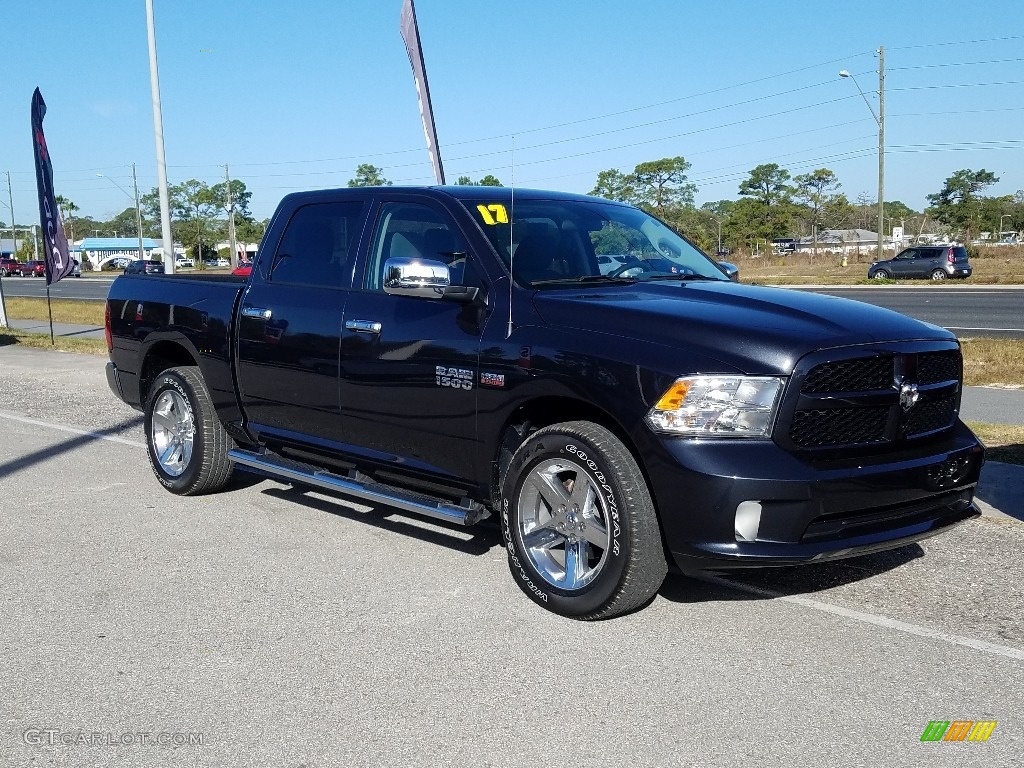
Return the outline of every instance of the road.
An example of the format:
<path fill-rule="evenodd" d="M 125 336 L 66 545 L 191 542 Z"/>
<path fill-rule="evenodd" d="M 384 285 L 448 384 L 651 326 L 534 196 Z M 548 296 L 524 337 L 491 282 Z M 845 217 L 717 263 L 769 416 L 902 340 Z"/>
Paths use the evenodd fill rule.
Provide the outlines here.
<path fill-rule="evenodd" d="M 826 287 L 807 290 L 853 299 L 895 310 L 907 315 L 947 328 L 960 337 L 1024 338 L 1024 286 L 1010 288 L 980 287 L 964 285 L 936 286 L 928 284 L 917 287 L 882 286 Z"/>
<path fill-rule="evenodd" d="M 1015 288 L 979 287 L 960 285 L 946 287 L 927 285 L 909 288 L 894 286 L 861 286 L 802 289 L 849 298 L 885 307 L 950 329 L 960 337 L 979 336 L 1005 338 L 1024 338 L 1024 286 Z M 51 297 L 104 300 L 114 275 L 107 277 L 63 280 L 51 288 Z M 31 278 L 7 278 L 2 281 L 5 296 L 45 297 L 45 282 Z"/>
<path fill-rule="evenodd" d="M 98 301 L 105 300 L 109 287 L 118 273 L 106 273 L 100 277 L 67 278 L 50 287 L 51 298 L 94 300 Z M 4 295 L 8 297 L 46 297 L 45 280 L 36 278 L 7 277 L 2 279 Z"/>
<path fill-rule="evenodd" d="M 0 576 L 0 751 L 5 765 L 174 766 L 524 766 L 560 762 L 574 766 L 897 765 L 1016 766 L 1024 749 L 1024 689 L 1011 683 L 1024 675 L 1024 523 L 987 516 L 920 544 L 857 560 L 701 581 L 672 576 L 651 604 L 636 614 L 591 625 L 560 619 L 534 606 L 513 584 L 495 528 L 458 529 L 346 504 L 263 480 L 239 480 L 228 493 L 185 499 L 164 492 L 146 465 L 139 416 L 109 394 L 97 358 L 0 347 Z M 204 743 L 190 746 L 96 746 L 25 743 L 28 728 L 87 734 L 199 733 Z M 919 738 L 930 720 L 997 720 L 987 743 L 922 743 Z"/>

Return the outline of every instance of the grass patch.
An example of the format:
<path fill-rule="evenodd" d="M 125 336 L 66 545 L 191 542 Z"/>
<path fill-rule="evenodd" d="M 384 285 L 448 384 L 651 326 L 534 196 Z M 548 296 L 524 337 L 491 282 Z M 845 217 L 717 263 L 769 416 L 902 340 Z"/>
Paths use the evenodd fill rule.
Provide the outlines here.
<path fill-rule="evenodd" d="M 0 347 L 15 344 L 29 348 L 53 351 L 63 351 L 107 356 L 108 352 L 105 340 L 88 338 L 56 336 L 52 345 L 49 334 L 30 333 L 12 329 L 0 329 Z"/>
<path fill-rule="evenodd" d="M 759 284 L 792 285 L 811 284 L 834 285 L 848 285 L 869 284 L 930 285 L 934 282 L 926 279 L 898 280 L 868 280 L 867 275 L 868 266 L 876 259 L 875 248 L 849 254 L 847 268 L 840 265 L 840 254 L 818 252 L 817 256 L 807 252 L 788 254 L 783 258 L 770 254 L 755 256 L 741 252 L 727 259 L 739 266 L 741 281 Z M 1005 247 L 980 247 L 970 259 L 973 271 L 972 277 L 965 280 L 933 281 L 939 286 L 983 284 L 1003 285 L 1024 283 L 1024 246 Z M 885 259 L 893 258 L 894 253 L 887 249 Z"/>
<path fill-rule="evenodd" d="M 51 300 L 54 322 L 99 326 L 104 326 L 105 302 L 62 299 Z M 8 317 L 15 319 L 46 321 L 49 319 L 46 300 L 41 298 L 9 297 L 4 300 Z"/>
<path fill-rule="evenodd" d="M 986 447 L 988 460 L 1024 465 L 1024 426 L 1020 425 L 993 424 L 970 421 L 966 424 L 972 429 Z"/>
<path fill-rule="evenodd" d="M 1024 385 L 1024 340 L 1012 339 L 967 339 L 961 340 L 964 358 L 964 382 L 968 385 Z"/>

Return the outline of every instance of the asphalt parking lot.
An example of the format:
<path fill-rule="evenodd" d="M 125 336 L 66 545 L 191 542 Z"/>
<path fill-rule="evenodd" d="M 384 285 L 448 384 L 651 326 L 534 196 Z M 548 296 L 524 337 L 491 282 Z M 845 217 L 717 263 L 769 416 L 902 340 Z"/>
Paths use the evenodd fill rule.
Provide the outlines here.
<path fill-rule="evenodd" d="M 672 576 L 652 605 L 631 616 L 589 625 L 542 612 L 521 594 L 509 575 L 496 528 L 452 529 L 242 476 L 231 491 L 204 498 L 178 498 L 161 490 L 146 463 L 139 415 L 108 394 L 99 358 L 0 347 L 0 527 L 0 764 L 7 766 L 478 766 L 943 765 L 1012 766 L 1024 749 L 1024 655 L 1023 522 L 986 515 L 945 535 L 897 551 L 833 564 L 700 581 Z M 989 741 L 921 743 L 922 731 L 933 720 L 997 721 Z M 200 734 L 202 743 L 143 744 L 161 734 Z"/>

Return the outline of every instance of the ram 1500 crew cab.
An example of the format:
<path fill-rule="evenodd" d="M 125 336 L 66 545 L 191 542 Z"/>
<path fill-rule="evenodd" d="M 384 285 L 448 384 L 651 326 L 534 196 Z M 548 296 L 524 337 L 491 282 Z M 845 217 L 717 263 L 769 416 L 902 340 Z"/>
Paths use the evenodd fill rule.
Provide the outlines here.
<path fill-rule="evenodd" d="M 222 489 L 235 466 L 468 526 L 497 515 L 513 578 L 533 601 L 564 615 L 594 619 L 635 609 L 655 595 L 671 562 L 684 572 L 816 562 L 906 545 L 978 515 L 972 500 L 985 452 L 959 417 L 962 365 L 960 345 L 950 332 L 881 308 L 827 296 L 736 283 L 688 240 L 636 207 L 579 195 L 488 187 L 330 189 L 288 195 L 275 213 L 250 276 L 123 276 L 114 281 L 107 302 L 110 386 L 119 397 L 144 413 L 149 456 L 156 478 L 173 494 L 203 494 Z"/>

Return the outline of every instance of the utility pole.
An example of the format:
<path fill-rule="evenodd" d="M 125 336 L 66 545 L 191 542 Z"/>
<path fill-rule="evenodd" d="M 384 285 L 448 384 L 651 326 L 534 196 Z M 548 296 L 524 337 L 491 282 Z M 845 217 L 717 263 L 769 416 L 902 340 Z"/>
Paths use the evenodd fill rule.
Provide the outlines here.
<path fill-rule="evenodd" d="M 11 185 L 10 172 L 7 170 L 7 177 L 11 215 L 12 246 L 15 251 L 15 257 L 17 252 L 16 233 L 15 214 L 13 206 L 13 195 Z"/>
<path fill-rule="evenodd" d="M 145 259 L 143 241 L 142 220 L 139 193 L 137 182 L 136 167 L 134 161 L 132 165 L 134 191 L 137 219 L 138 238 L 139 260 Z"/>
<path fill-rule="evenodd" d="M 167 182 L 160 94 L 153 4 L 153 0 L 146 0 L 147 24 L 153 113 L 161 219 L 161 230 L 163 242 L 164 268 L 166 274 L 173 274 L 175 266 L 174 246 L 170 223 L 169 195 Z"/>
<path fill-rule="evenodd" d="M 225 165 L 226 190 L 228 211 L 228 225 L 229 245 L 231 253 L 230 257 L 230 261 L 232 269 L 237 268 L 237 252 L 235 228 L 233 203 L 230 185 L 230 177 L 227 163 Z"/>
<path fill-rule="evenodd" d="M 8 327 L 8 322 L 6 313 L 5 300 L 3 292 L 2 277 L 0 277 L 0 327 L 4 328 Z M 14 229 L 14 218 L 13 199 L 11 194 L 12 239 L 12 247 L 16 255 L 16 232 Z M 8 171 L 7 173 L 9 192 L 10 195 L 10 176 Z"/>
<path fill-rule="evenodd" d="M 878 227 L 877 260 L 881 262 L 884 258 L 883 253 L 883 236 L 882 229 L 884 217 L 884 163 L 885 141 L 884 122 L 885 118 L 884 93 L 885 66 L 884 61 L 884 46 L 880 46 L 878 50 L 879 60 L 879 67 L 878 71 L 879 79 L 879 114 L 878 118 L 879 136 L 878 163 Z"/>

